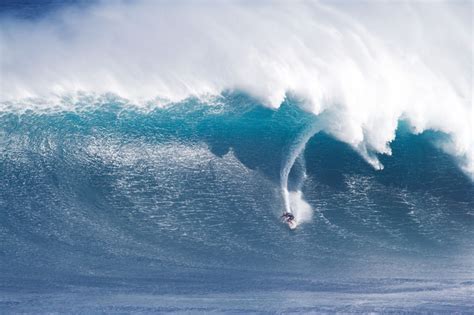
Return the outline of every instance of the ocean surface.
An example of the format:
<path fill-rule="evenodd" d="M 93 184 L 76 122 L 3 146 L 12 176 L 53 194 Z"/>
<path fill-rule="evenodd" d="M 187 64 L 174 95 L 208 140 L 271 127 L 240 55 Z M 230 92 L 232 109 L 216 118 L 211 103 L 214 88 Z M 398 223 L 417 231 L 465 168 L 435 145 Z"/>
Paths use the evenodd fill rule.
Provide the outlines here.
<path fill-rule="evenodd" d="M 35 90 L 26 72 L 27 58 L 13 57 L 24 53 L 5 45 L 2 63 L 2 100 L 0 108 L 0 313 L 236 313 L 331 313 L 335 312 L 428 313 L 472 313 L 474 306 L 474 185 L 468 168 L 470 149 L 454 151 L 448 144 L 453 142 L 461 149 L 462 111 L 446 113 L 439 120 L 458 126 L 447 129 L 429 112 L 417 111 L 419 117 L 429 117 L 429 123 L 418 123 L 409 110 L 394 118 L 390 152 L 379 149 L 374 134 L 382 133 L 388 122 L 370 129 L 370 118 L 362 126 L 364 141 L 357 142 L 347 138 L 355 132 L 352 126 L 347 133 L 340 131 L 357 121 L 359 111 L 308 110 L 308 99 L 291 92 L 275 107 L 252 88 L 223 88 L 219 94 L 209 93 L 200 98 L 192 93 L 179 100 L 155 98 L 145 102 L 132 100 L 115 92 L 56 93 L 53 99 L 31 92 L 28 98 L 13 95 L 10 88 Z M 39 50 L 36 54 L 56 52 L 53 41 L 42 47 L 42 40 L 49 40 L 47 20 L 56 19 L 60 9 L 97 12 L 94 2 L 3 1 L 0 18 L 8 30 L 2 32 L 2 44 L 25 45 L 29 38 Z M 58 67 L 42 74 L 68 90 L 70 81 L 81 82 L 84 77 L 65 76 Z M 293 231 L 279 220 L 283 211 L 293 211 L 300 225 Z M 33 24 L 39 30 L 31 36 L 24 32 L 13 39 L 14 30 Z M 466 125 L 472 134 L 472 121 L 468 116 Z"/>

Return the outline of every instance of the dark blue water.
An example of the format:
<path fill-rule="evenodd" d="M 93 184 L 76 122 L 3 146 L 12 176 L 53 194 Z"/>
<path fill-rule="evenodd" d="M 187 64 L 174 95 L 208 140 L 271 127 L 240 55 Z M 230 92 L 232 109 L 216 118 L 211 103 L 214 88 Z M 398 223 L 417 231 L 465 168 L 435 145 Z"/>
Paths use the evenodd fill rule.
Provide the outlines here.
<path fill-rule="evenodd" d="M 278 110 L 266 109 L 244 94 L 229 94 L 212 106 L 192 99 L 163 109 L 144 110 L 124 104 L 115 97 L 104 98 L 100 104 L 77 104 L 69 110 L 47 111 L 3 112 L 0 116 L 0 290 L 0 308 L 5 312 L 170 312 L 359 311 L 468 311 L 472 306 L 473 185 L 453 160 L 433 145 L 435 139 L 444 135 L 429 132 L 413 136 L 401 121 L 391 157 L 380 156 L 386 169 L 376 172 L 348 146 L 323 133 L 314 134 L 290 175 L 290 188 L 301 184 L 305 200 L 313 207 L 313 219 L 292 232 L 277 219 L 284 207 L 280 189 L 279 175 L 292 143 L 307 126 L 319 123 L 317 118 L 300 110 L 289 100 Z M 303 169 L 308 177 L 301 180 Z"/>
<path fill-rule="evenodd" d="M 0 18 L 12 18 L 26 20 L 37 20 L 51 15 L 60 10 L 68 10 L 72 9 L 77 10 L 83 9 L 99 2 L 96 0 L 2 0 L 0 3 Z"/>

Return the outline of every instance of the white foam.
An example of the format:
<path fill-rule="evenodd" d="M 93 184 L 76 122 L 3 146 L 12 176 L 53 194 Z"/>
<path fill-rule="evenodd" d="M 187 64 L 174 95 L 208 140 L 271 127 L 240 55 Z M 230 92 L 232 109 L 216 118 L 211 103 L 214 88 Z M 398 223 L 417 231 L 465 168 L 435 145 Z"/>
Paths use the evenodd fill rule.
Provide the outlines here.
<path fill-rule="evenodd" d="M 8 110 L 8 102 L 31 97 L 47 98 L 82 91 L 99 94 L 114 93 L 135 103 L 143 104 L 157 97 L 172 101 L 184 99 L 190 96 L 217 95 L 224 90 L 242 90 L 258 98 L 269 107 L 277 108 L 289 93 L 302 100 L 306 110 L 322 115 L 325 131 L 353 146 L 376 168 L 383 168 L 373 152 L 391 154 L 389 144 L 394 138 L 398 121 L 403 118 L 410 123 L 415 133 L 431 129 L 449 134 L 449 140 L 441 145 L 443 149 L 457 158 L 462 168 L 470 175 L 474 175 L 472 91 L 473 87 L 472 2 L 371 2 L 354 4 L 347 2 L 314 3 L 292 2 L 253 4 L 247 1 L 228 3 L 178 3 L 155 1 L 105 2 L 81 11 L 69 10 L 35 22 L 3 19 L 0 23 L 0 46 L 1 110 Z"/>
<path fill-rule="evenodd" d="M 313 213 L 313 210 L 311 206 L 304 200 L 303 195 L 301 191 L 293 191 L 289 193 L 289 203 L 290 201 L 292 211 L 295 217 L 298 224 L 307 222 L 311 221 Z"/>
<path fill-rule="evenodd" d="M 288 192 L 288 183 L 289 175 L 294 165 L 297 158 L 300 157 L 304 159 L 303 153 L 307 143 L 312 136 L 320 130 L 319 125 L 312 123 L 304 131 L 300 133 L 294 142 L 293 142 L 288 151 L 288 157 L 284 159 L 280 174 L 280 180 L 281 190 L 286 212 L 293 213 L 298 223 L 302 223 L 311 220 L 313 211 L 310 205 L 303 199 L 303 195 L 300 189 L 306 176 L 306 174 L 300 178 L 301 183 L 298 183 L 296 191 Z"/>

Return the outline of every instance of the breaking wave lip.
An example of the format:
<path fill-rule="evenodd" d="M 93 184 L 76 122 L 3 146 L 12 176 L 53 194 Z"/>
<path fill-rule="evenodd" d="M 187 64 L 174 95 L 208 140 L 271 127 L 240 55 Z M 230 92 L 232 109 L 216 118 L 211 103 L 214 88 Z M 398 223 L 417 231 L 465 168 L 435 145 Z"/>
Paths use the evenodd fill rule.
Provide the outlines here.
<path fill-rule="evenodd" d="M 391 154 L 390 142 L 394 140 L 399 119 L 407 121 L 415 134 L 432 129 L 449 135 L 439 145 L 443 150 L 456 158 L 464 172 L 474 179 L 474 138 L 472 134 L 472 49 L 470 31 L 472 3 L 368 3 L 363 7 L 329 2 L 258 4 L 238 2 L 201 5 L 190 3 L 171 4 L 164 2 L 137 1 L 133 2 L 99 3 L 80 10 L 65 10 L 33 22 L 1 17 L 0 42 L 2 49 L 0 65 L 2 81 L 1 110 L 9 110 L 13 103 L 24 103 L 25 98 L 35 98 L 36 107 L 52 108 L 51 96 L 74 99 L 79 95 L 95 95 L 99 98 L 110 93 L 121 97 L 124 101 L 145 107 L 178 103 L 190 97 L 216 97 L 227 91 L 242 91 L 258 99 L 265 107 L 278 108 L 288 97 L 298 99 L 302 109 L 321 117 L 324 131 L 353 147 L 376 169 L 384 168 L 375 154 Z"/>

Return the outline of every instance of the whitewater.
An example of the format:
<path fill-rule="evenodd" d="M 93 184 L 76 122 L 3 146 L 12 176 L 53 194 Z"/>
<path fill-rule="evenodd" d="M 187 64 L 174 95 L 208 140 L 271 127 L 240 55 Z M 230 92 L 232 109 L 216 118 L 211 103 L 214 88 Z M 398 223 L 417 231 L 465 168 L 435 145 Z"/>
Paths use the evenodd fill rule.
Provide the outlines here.
<path fill-rule="evenodd" d="M 473 2 L 349 2 L 315 1 L 276 2 L 50 1 L 0 4 L 0 311 L 10 313 L 234 312 L 468 312 L 472 307 L 474 249 L 472 244 L 474 207 L 473 60 Z M 299 227 L 292 231 L 279 219 L 284 211 L 294 213 Z"/>
<path fill-rule="evenodd" d="M 370 11 L 348 3 L 300 2 L 290 5 L 282 3 L 250 5 L 245 2 L 171 5 L 163 2 L 140 1 L 133 5 L 125 3 L 104 3 L 84 12 L 72 9 L 52 18 L 30 23 L 2 20 L 2 101 L 8 101 L 81 92 L 113 93 L 130 100 L 146 102 L 156 98 L 177 101 L 193 96 L 218 95 L 226 90 L 239 90 L 247 92 L 269 107 L 278 108 L 288 94 L 301 99 L 305 109 L 315 114 L 326 114 L 326 131 L 357 149 L 376 168 L 382 167 L 373 153 L 390 154 L 389 142 L 393 140 L 399 119 L 407 120 L 416 134 L 428 129 L 438 130 L 449 135 L 451 140 L 441 144 L 446 151 L 459 158 L 462 166 L 471 176 L 473 171 L 472 108 L 472 5 L 468 2 L 416 4 L 401 3 L 370 4 Z"/>

